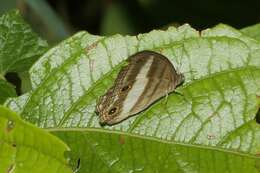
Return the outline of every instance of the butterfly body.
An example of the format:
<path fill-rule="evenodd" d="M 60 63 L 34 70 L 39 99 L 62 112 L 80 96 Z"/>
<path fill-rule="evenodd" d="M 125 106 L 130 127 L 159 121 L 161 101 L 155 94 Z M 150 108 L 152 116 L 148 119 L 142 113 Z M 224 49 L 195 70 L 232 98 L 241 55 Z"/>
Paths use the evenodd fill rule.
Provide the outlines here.
<path fill-rule="evenodd" d="M 113 86 L 108 90 L 106 94 L 101 97 L 99 102 L 97 105 L 97 111 L 100 117 L 100 123 L 103 124 L 113 125 L 125 119 L 142 111 L 148 107 L 157 100 L 162 97 L 175 90 L 176 87 L 184 81 L 184 78 L 182 74 L 178 74 L 173 66 L 169 60 L 164 56 L 158 53 L 151 51 L 143 51 L 133 55 L 128 58 L 128 65 L 122 68 L 117 77 Z"/>

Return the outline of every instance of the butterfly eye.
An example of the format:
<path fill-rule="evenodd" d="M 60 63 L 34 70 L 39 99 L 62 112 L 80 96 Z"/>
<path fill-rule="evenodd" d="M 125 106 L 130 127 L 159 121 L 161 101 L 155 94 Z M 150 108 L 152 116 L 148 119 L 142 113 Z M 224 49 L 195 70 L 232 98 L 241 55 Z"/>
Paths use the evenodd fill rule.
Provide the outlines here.
<path fill-rule="evenodd" d="M 131 87 L 128 85 L 126 86 L 124 86 L 121 90 L 122 92 L 126 91 Z"/>
<path fill-rule="evenodd" d="M 111 115 L 115 113 L 117 109 L 115 106 L 114 108 L 110 109 L 108 114 Z"/>

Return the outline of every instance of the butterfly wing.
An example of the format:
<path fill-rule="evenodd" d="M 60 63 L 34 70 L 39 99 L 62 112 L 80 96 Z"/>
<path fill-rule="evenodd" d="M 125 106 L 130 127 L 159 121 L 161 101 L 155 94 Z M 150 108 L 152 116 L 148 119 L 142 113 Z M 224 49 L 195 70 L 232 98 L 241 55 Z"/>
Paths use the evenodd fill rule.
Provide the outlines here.
<path fill-rule="evenodd" d="M 149 57 L 153 57 L 153 62 L 149 71 L 146 75 L 136 79 L 136 83 L 141 83 L 141 81 L 148 81 L 148 82 L 144 88 L 136 103 L 131 110 L 131 114 L 135 114 L 147 108 L 148 107 L 157 100 L 162 97 L 173 91 L 176 87 L 178 85 L 183 81 L 183 76 L 178 74 L 171 63 L 167 58 L 160 54 L 154 53 L 149 53 Z"/>
<path fill-rule="evenodd" d="M 107 93 L 102 97 L 100 102 L 97 106 L 102 121 L 108 124 L 112 124 L 117 123 L 128 117 L 133 115 L 147 108 L 154 102 L 163 96 L 173 91 L 176 87 L 182 80 L 182 75 L 177 74 L 172 64 L 167 58 L 160 54 L 150 51 L 144 51 L 136 54 L 128 58 L 129 64 L 122 69 L 119 74 L 115 82 L 113 87 L 109 89 Z M 110 114 L 111 111 L 114 114 Z"/>

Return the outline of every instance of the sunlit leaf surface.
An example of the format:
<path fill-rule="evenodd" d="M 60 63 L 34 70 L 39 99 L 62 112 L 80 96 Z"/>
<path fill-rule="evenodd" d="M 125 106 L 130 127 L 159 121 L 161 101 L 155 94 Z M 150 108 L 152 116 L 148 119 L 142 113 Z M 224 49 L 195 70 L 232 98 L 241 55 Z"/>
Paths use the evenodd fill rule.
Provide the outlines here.
<path fill-rule="evenodd" d="M 74 161 L 80 160 L 79 172 L 204 172 L 259 172 L 260 126 L 254 119 L 259 108 L 260 82 L 260 46 L 259 42 L 226 25 L 220 25 L 199 33 L 186 24 L 178 28 L 171 27 L 166 31 L 154 31 L 136 36 L 126 36 L 116 35 L 109 37 L 94 36 L 84 32 L 78 33 L 50 50 L 32 67 L 30 71 L 33 88 L 31 92 L 16 99 L 10 99 L 6 102 L 7 106 L 20 113 L 22 118 L 43 128 L 47 129 L 64 140 L 72 149 Z M 112 84 L 125 59 L 136 52 L 147 49 L 156 51 L 165 55 L 173 63 L 177 70 L 185 75 L 185 83 L 177 89 L 183 96 L 172 93 L 167 97 L 163 98 L 143 112 L 116 125 L 101 127 L 98 122 L 98 116 L 94 113 L 96 101 Z"/>

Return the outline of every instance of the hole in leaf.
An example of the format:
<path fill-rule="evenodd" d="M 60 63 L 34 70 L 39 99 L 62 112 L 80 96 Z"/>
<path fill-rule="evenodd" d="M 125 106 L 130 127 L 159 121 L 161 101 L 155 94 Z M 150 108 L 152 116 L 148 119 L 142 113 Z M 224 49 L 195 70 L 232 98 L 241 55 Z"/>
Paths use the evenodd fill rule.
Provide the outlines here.
<path fill-rule="evenodd" d="M 212 134 L 208 134 L 207 137 L 208 140 L 212 140 L 216 138 L 216 136 Z"/>
<path fill-rule="evenodd" d="M 16 147 L 16 144 L 12 144 L 12 147 Z"/>
<path fill-rule="evenodd" d="M 64 156 L 68 163 L 72 160 L 71 159 L 70 155 L 71 151 L 65 151 L 64 154 Z"/>
<path fill-rule="evenodd" d="M 8 120 L 6 129 L 7 131 L 8 132 L 9 132 L 14 128 L 15 124 L 15 122 L 11 120 Z"/>
<path fill-rule="evenodd" d="M 80 167 L 80 157 L 77 161 L 77 165 L 76 169 L 78 170 Z"/>
<path fill-rule="evenodd" d="M 260 124 L 260 110 L 259 108 L 255 118 L 257 123 Z"/>
<path fill-rule="evenodd" d="M 15 86 L 15 88 L 17 95 L 21 95 L 22 91 L 21 93 L 21 79 L 19 78 L 18 73 L 12 72 L 10 72 L 5 75 L 6 80 Z"/>
<path fill-rule="evenodd" d="M 11 164 L 7 170 L 7 173 L 9 173 L 14 172 L 15 166 L 14 164 Z"/>
<path fill-rule="evenodd" d="M 65 151 L 64 154 L 65 160 L 66 158 L 68 165 L 73 169 L 71 170 L 75 170 L 72 172 L 76 173 L 79 169 L 81 164 L 80 158 L 77 156 L 79 155 L 71 151 Z"/>

